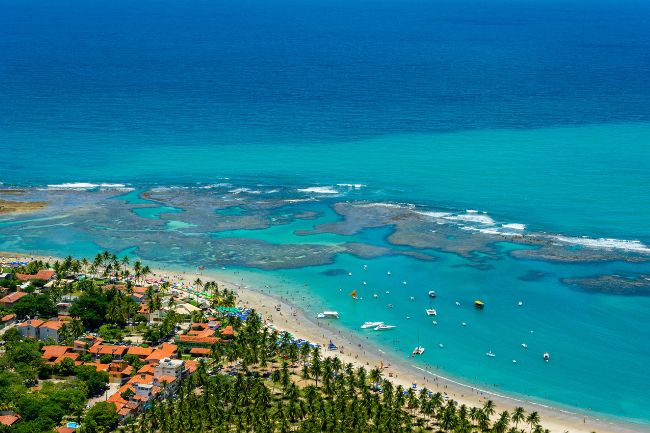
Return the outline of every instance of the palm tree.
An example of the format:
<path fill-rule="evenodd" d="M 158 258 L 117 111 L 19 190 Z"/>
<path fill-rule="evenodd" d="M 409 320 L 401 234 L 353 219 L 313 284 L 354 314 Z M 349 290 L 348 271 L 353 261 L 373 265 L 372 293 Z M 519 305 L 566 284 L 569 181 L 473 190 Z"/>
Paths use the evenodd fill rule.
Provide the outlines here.
<path fill-rule="evenodd" d="M 515 407 L 513 411 L 511 419 L 515 424 L 515 428 L 518 428 L 519 423 L 524 421 L 525 419 L 525 411 L 523 407 Z"/>
<path fill-rule="evenodd" d="M 535 412 L 532 412 L 527 416 L 526 421 L 529 425 L 530 426 L 530 430 L 532 431 L 535 425 L 539 424 L 540 420 L 540 416 L 539 416 L 538 412 L 534 411 Z"/>

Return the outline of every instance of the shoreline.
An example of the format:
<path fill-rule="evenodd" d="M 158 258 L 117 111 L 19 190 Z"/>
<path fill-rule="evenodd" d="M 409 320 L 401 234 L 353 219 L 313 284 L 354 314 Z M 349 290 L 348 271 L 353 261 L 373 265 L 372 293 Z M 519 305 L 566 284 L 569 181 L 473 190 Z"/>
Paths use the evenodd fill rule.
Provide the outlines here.
<path fill-rule="evenodd" d="M 401 358 L 389 350 L 383 351 L 380 346 L 352 334 L 350 330 L 310 317 L 299 307 L 283 296 L 271 293 L 271 289 L 254 287 L 248 284 L 242 276 L 241 282 L 233 282 L 232 278 L 224 277 L 217 269 L 193 270 L 181 265 L 171 265 L 148 261 L 144 263 L 151 265 L 152 277 L 169 276 L 173 282 L 192 284 L 197 277 L 205 281 L 215 281 L 222 287 L 226 287 L 235 291 L 239 300 L 238 304 L 255 310 L 267 324 L 271 324 L 279 330 L 286 331 L 296 337 L 320 344 L 323 349 L 323 356 L 337 356 L 344 363 L 353 363 L 356 367 L 363 366 L 368 370 L 383 365 L 382 376 L 407 389 L 415 383 L 419 389 L 423 387 L 440 392 L 457 402 L 469 406 L 481 406 L 488 398 L 495 403 L 496 415 L 503 410 L 511 411 L 516 406 L 522 406 L 529 413 L 536 410 L 540 415 L 542 426 L 552 432 L 603 433 L 633 433 L 650 431 L 650 426 L 609 418 L 607 414 L 597 413 L 582 413 L 554 402 L 543 403 L 530 400 L 526 397 L 488 390 L 437 372 L 434 368 L 423 368 L 410 362 L 410 358 Z M 60 257 L 8 252 L 0 252 L 0 257 L 28 257 L 50 262 L 61 259 Z M 328 341 L 332 339 L 339 348 L 336 352 L 327 350 Z M 276 311 L 275 305 L 280 305 L 280 311 Z"/>

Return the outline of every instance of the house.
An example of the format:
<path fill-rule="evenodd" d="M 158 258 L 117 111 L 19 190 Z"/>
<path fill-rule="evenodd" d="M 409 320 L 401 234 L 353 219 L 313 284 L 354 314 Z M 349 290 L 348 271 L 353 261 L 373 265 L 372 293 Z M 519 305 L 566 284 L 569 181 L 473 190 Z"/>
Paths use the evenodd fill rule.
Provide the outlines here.
<path fill-rule="evenodd" d="M 211 353 L 211 349 L 206 348 L 194 347 L 195 348 L 191 348 L 190 352 L 189 352 L 191 356 L 198 357 L 209 357 Z"/>
<path fill-rule="evenodd" d="M 107 371 L 109 374 L 109 381 L 112 383 L 117 383 L 121 384 L 128 380 L 132 373 L 133 369 L 127 362 L 123 361 L 115 361 L 110 363 Z"/>
<path fill-rule="evenodd" d="M 61 338 L 60 332 L 65 323 L 65 321 L 57 319 L 52 319 L 40 325 L 39 330 L 40 334 L 39 339 L 44 341 L 50 338 L 55 341 L 59 341 Z"/>
<path fill-rule="evenodd" d="M 47 364 L 56 365 L 61 363 L 65 358 L 69 358 L 75 361 L 79 355 L 73 351 L 73 347 L 67 346 L 52 345 L 50 346 L 45 346 L 41 349 L 43 353 L 41 356 Z"/>
<path fill-rule="evenodd" d="M 58 433 L 74 433 L 75 431 L 75 429 L 71 427 L 64 426 L 60 426 L 60 427 L 55 428 L 55 432 Z"/>
<path fill-rule="evenodd" d="M 0 300 L 0 306 L 4 307 L 5 308 L 12 308 L 18 300 L 28 295 L 27 293 L 19 291 L 8 294 Z"/>
<path fill-rule="evenodd" d="M 96 344 L 89 348 L 88 352 L 94 355 L 98 358 L 107 354 L 112 356 L 114 360 L 121 360 L 123 356 L 127 353 L 128 347 L 124 346 L 118 346 L 108 345 Z"/>
<path fill-rule="evenodd" d="M 161 360 L 165 358 L 174 358 L 176 354 L 178 348 L 175 344 L 163 343 L 160 347 L 154 350 L 146 359 L 147 363 L 157 364 Z"/>
<path fill-rule="evenodd" d="M 211 328 L 208 324 L 202 323 L 193 323 L 190 328 L 187 334 L 178 336 L 177 338 L 179 345 L 190 348 L 199 347 L 208 348 L 219 341 L 219 337 L 215 337 L 215 329 Z"/>
<path fill-rule="evenodd" d="M 35 274 L 26 274 L 16 273 L 15 275 L 18 280 L 22 281 L 39 280 L 48 282 L 54 278 L 56 274 L 55 270 L 40 270 Z"/>
<path fill-rule="evenodd" d="M 74 352 L 86 352 L 88 348 L 92 346 L 101 344 L 104 340 L 98 337 L 88 334 L 80 339 L 74 341 Z"/>
<path fill-rule="evenodd" d="M 13 324 L 16 323 L 16 318 L 15 314 L 7 314 L 0 319 L 0 329 L 4 328 Z"/>
<path fill-rule="evenodd" d="M 10 279 L 12 278 L 12 274 L 8 273 L 0 273 L 0 280 Z"/>
<path fill-rule="evenodd" d="M 135 347 L 129 347 L 127 354 L 132 355 L 138 356 L 141 360 L 145 360 L 153 353 L 155 349 L 151 348 Z"/>
<path fill-rule="evenodd" d="M 23 322 L 17 325 L 17 328 L 20 334 L 24 338 L 33 338 L 38 339 L 40 336 L 39 327 L 45 322 L 38 319 L 32 319 Z"/>
<path fill-rule="evenodd" d="M 6 415 L 1 415 L 0 418 L 0 424 L 10 427 L 14 426 L 21 418 L 20 415 L 16 414 L 8 414 Z"/>

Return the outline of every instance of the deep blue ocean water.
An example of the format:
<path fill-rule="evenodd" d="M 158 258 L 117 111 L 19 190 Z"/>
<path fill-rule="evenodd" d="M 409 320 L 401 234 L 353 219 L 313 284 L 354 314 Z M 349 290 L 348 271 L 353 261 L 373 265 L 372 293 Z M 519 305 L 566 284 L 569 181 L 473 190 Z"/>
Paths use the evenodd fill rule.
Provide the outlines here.
<path fill-rule="evenodd" d="M 119 183 L 137 186 L 221 183 L 307 186 L 343 183 L 364 184 L 354 198 L 415 203 L 455 209 L 480 209 L 498 220 L 525 224 L 531 230 L 570 235 L 650 241 L 650 4 L 640 1 L 322 1 L 173 2 L 169 1 L 3 1 L 0 7 L 0 181 L 7 185 L 38 186 L 70 182 Z M 449 352 L 468 368 L 451 372 L 470 380 L 475 376 L 503 384 L 503 388 L 574 406 L 647 421 L 647 377 L 639 374 L 649 352 L 638 349 L 625 372 L 615 373 L 616 356 L 645 337 L 643 318 L 650 312 L 647 299 L 582 294 L 545 280 L 528 296 L 543 311 L 584 304 L 580 314 L 551 325 L 545 335 L 551 341 L 562 327 L 572 327 L 553 353 L 574 348 L 593 328 L 593 337 L 582 340 L 584 363 L 629 397 L 610 407 L 610 398 L 596 395 L 597 386 L 584 375 L 567 390 L 562 381 L 577 375 L 577 363 L 571 362 L 551 380 L 538 373 L 523 376 L 479 363 L 448 343 Z M 557 273 L 559 265 L 505 261 L 488 274 L 452 266 L 459 258 L 445 255 L 431 268 L 400 257 L 377 264 L 376 285 L 384 268 L 401 269 L 411 280 L 466 287 L 468 298 L 487 281 L 503 289 L 491 302 L 502 301 L 518 289 L 518 281 L 499 277 L 544 268 Z M 307 268 L 276 273 L 299 286 L 310 282 L 314 295 L 327 299 L 330 282 L 317 270 Z M 87 254 L 90 239 L 42 242 L 41 248 Z M 296 241 L 289 230 L 273 228 L 255 233 L 227 233 L 282 243 Z M 571 276 L 628 268 L 626 264 L 573 266 Z M 365 262 L 342 255 L 335 267 L 358 268 Z M 491 348 L 503 354 L 516 337 L 512 335 Z M 336 235 L 320 234 L 311 242 L 338 242 Z M 490 337 L 508 332 L 507 320 L 502 328 L 489 327 Z M 140 210 L 143 218 L 157 218 L 161 210 Z"/>

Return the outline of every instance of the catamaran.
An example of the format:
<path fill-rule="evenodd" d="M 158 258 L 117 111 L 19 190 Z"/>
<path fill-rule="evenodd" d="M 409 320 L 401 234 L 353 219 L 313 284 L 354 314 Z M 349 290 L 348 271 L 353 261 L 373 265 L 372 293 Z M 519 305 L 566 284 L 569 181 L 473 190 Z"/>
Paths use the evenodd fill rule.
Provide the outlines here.
<path fill-rule="evenodd" d="M 361 329 L 375 328 L 379 326 L 384 324 L 384 322 L 364 322 L 364 323 L 361 327 Z"/>
<path fill-rule="evenodd" d="M 423 351 L 425 350 L 423 346 L 420 345 L 419 338 L 419 329 L 418 331 L 418 345 L 413 349 L 412 353 L 412 357 L 417 356 L 415 355 L 420 355 L 425 352 Z"/>
<path fill-rule="evenodd" d="M 430 308 L 425 310 L 427 315 L 432 316 L 436 316 L 437 314 L 436 310 L 432 308 Z"/>
<path fill-rule="evenodd" d="M 339 313 L 334 311 L 324 311 L 322 312 L 317 314 L 317 318 L 320 319 L 334 318 L 338 319 L 339 317 Z"/>
<path fill-rule="evenodd" d="M 489 357 L 494 357 L 496 356 L 491 350 L 487 352 L 486 355 Z"/>

